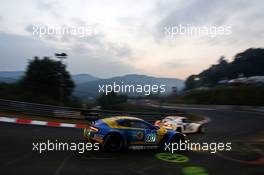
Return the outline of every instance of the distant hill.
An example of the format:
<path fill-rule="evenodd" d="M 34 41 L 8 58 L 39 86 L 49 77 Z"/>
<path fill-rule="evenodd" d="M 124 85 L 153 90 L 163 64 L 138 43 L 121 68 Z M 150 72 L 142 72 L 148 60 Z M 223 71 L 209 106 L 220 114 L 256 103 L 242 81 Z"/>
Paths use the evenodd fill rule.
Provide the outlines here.
<path fill-rule="evenodd" d="M 23 76 L 24 72 L 22 71 L 0 71 L 0 82 L 11 83 L 12 83 L 18 80 Z M 76 85 L 82 83 L 88 82 L 91 81 L 98 80 L 99 78 L 93 76 L 88 74 L 75 74 L 77 75 L 72 75 L 72 78 Z"/>
<path fill-rule="evenodd" d="M 184 81 L 179 79 L 173 78 L 160 78 L 149 76 L 143 75 L 131 74 L 123 76 L 119 76 L 106 79 L 101 79 L 88 74 L 78 74 L 76 75 L 72 75 L 72 79 L 74 80 L 76 86 L 74 90 L 74 95 L 83 99 L 87 99 L 90 97 L 96 97 L 100 95 L 98 92 L 98 85 L 109 84 L 113 84 L 113 82 L 115 82 L 119 84 L 137 85 L 141 85 L 143 86 L 147 84 L 148 85 L 162 85 L 162 84 L 166 85 L 166 93 L 163 95 L 171 93 L 172 89 L 172 87 L 177 87 L 178 90 L 182 90 L 184 86 Z M 0 71 L 0 82 L 12 83 L 18 80 L 23 76 L 24 72 L 22 71 Z M 144 94 L 136 94 L 131 93 L 126 95 L 139 96 Z"/>
<path fill-rule="evenodd" d="M 0 82 L 11 83 L 15 82 L 21 78 L 23 76 L 24 72 L 22 71 L 0 71 Z"/>
<path fill-rule="evenodd" d="M 88 82 L 100 79 L 98 78 L 88 74 L 76 74 L 78 75 L 73 75 L 72 78 L 74 80 L 75 84 L 79 84 Z"/>
<path fill-rule="evenodd" d="M 96 97 L 100 95 L 98 91 L 98 86 L 101 85 L 113 84 L 113 82 L 117 83 L 118 84 L 141 85 L 143 86 L 147 84 L 148 85 L 152 85 L 156 84 L 159 85 L 163 84 L 166 85 L 166 91 L 165 95 L 171 93 L 172 89 L 172 87 L 177 87 L 178 91 L 179 90 L 183 89 L 184 85 L 184 81 L 179 79 L 171 78 L 160 78 L 143 75 L 131 74 L 128 75 L 115 77 L 107 79 L 99 79 L 97 80 L 84 83 L 78 84 L 75 89 L 74 94 L 75 95 L 83 99 L 86 99 L 90 97 Z M 136 95 L 139 96 L 144 94 L 127 94 L 134 96 Z"/>

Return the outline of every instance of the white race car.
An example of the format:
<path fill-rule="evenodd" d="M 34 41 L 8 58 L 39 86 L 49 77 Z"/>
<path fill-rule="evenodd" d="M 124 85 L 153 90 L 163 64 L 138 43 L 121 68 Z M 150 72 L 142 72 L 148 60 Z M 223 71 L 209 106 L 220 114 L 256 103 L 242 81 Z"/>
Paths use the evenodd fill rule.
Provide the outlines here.
<path fill-rule="evenodd" d="M 199 123 L 195 123 L 188 121 L 189 120 L 185 117 L 179 116 L 168 116 L 161 120 L 157 120 L 155 123 L 156 126 L 162 127 L 168 129 L 175 130 L 184 133 L 193 133 L 198 132 L 202 133 L 205 131 L 204 128 L 203 124 Z"/>

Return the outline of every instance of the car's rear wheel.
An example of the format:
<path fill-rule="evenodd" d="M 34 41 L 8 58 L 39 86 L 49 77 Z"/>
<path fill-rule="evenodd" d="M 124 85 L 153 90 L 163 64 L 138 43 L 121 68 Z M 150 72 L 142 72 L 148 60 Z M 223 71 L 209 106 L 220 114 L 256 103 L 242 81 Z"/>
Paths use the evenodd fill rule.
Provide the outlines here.
<path fill-rule="evenodd" d="M 116 152 L 121 151 L 124 147 L 124 141 L 121 135 L 117 133 L 113 133 L 111 134 L 110 134 L 105 138 L 104 149 L 111 152 Z"/>
<path fill-rule="evenodd" d="M 172 137 L 171 142 L 174 143 L 181 143 L 179 142 L 184 143 L 185 141 L 185 136 L 183 134 L 179 133 L 177 134 L 176 134 Z"/>
<path fill-rule="evenodd" d="M 179 149 L 182 147 L 181 144 L 185 143 L 185 139 L 186 140 L 184 135 L 180 133 L 176 133 L 178 134 L 175 134 L 172 138 L 170 142 L 173 144 L 177 144 L 177 150 L 175 151 L 179 152 L 182 151 L 180 152 L 185 151 L 187 150 L 185 150 Z"/>

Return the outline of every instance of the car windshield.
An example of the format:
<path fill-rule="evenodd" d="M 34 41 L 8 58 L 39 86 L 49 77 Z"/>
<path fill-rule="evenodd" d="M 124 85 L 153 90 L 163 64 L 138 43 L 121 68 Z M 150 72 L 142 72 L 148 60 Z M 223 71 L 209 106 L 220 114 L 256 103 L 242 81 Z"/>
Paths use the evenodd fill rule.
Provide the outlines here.
<path fill-rule="evenodd" d="M 173 120 L 170 118 L 166 118 L 161 121 L 163 122 L 168 122 Z"/>

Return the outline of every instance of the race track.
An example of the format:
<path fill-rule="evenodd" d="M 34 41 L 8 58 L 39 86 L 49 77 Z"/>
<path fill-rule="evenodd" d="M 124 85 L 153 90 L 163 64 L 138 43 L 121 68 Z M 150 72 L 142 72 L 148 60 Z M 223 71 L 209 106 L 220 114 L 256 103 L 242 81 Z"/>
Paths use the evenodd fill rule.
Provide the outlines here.
<path fill-rule="evenodd" d="M 213 154 L 206 152 L 191 152 L 179 153 L 183 155 L 183 161 L 168 162 L 157 158 L 156 155 L 161 151 L 130 151 L 119 153 L 93 152 L 87 152 L 84 154 L 80 154 L 73 152 L 48 152 L 41 154 L 32 151 L 32 142 L 51 140 L 56 140 L 68 142 L 78 142 L 83 141 L 82 130 L 73 128 L 61 128 L 16 124 L 0 123 L 0 169 L 1 175 L 10 174 L 20 175 L 18 174 L 33 175 L 39 174 L 48 175 L 66 175 L 70 174 L 87 175 L 91 174 L 96 175 L 104 175 L 108 174 L 119 175 L 169 175 L 186 174 L 190 175 L 201 174 L 221 175 L 225 174 L 238 175 L 260 175 L 264 174 L 264 115 L 252 112 L 226 111 L 199 109 L 184 109 L 188 112 L 203 115 L 210 117 L 211 121 L 207 126 L 205 134 L 193 134 L 188 136 L 191 141 L 210 142 L 232 142 L 232 151 L 228 152 L 222 152 L 219 154 Z"/>

